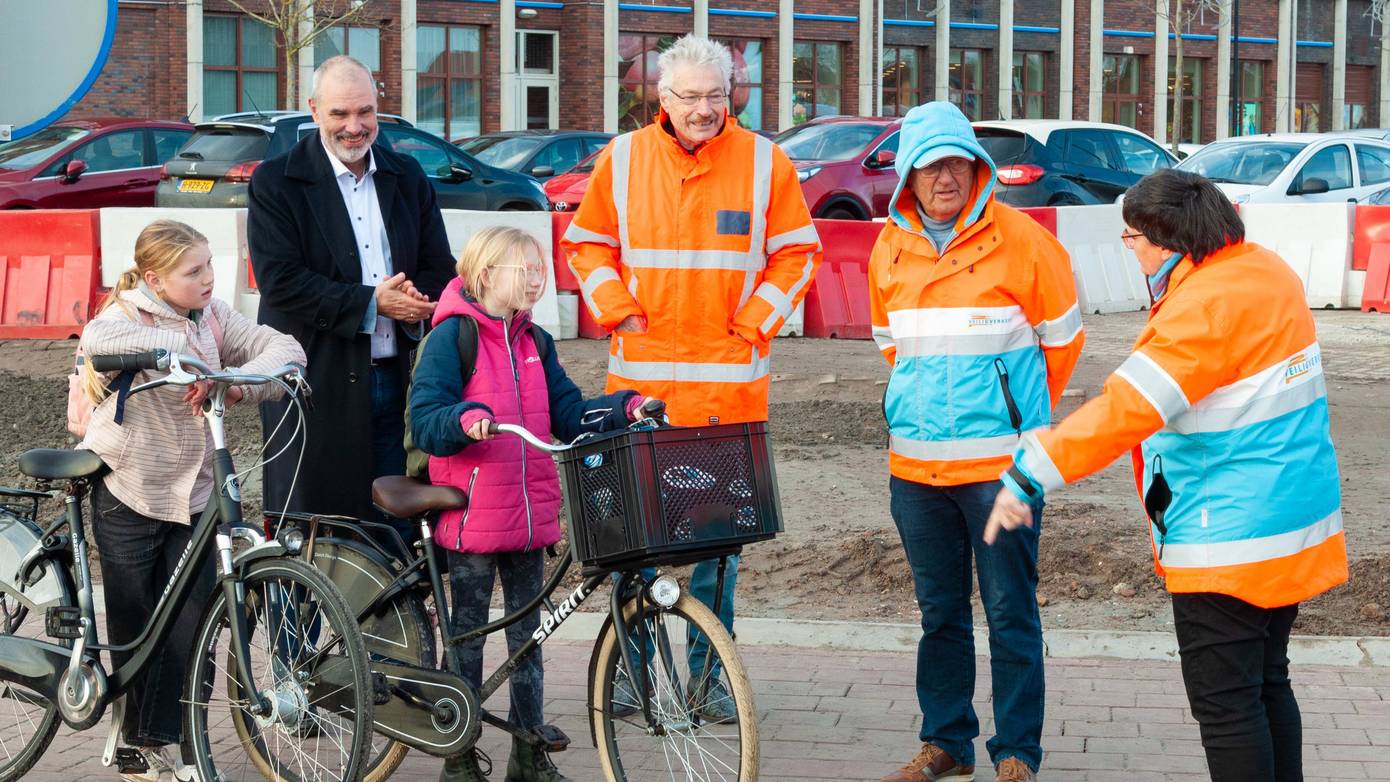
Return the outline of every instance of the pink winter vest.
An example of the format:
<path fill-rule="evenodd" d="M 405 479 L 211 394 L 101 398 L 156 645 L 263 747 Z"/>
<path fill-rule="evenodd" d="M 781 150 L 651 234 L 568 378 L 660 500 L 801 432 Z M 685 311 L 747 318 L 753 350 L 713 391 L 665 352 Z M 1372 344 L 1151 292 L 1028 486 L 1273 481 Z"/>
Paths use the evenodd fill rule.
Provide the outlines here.
<path fill-rule="evenodd" d="M 558 522 L 561 494 L 556 466 L 550 456 L 526 445 L 517 437 L 500 434 L 493 439 L 469 444 L 453 456 L 429 458 L 429 475 L 432 483 L 460 487 L 470 496 L 468 509 L 443 513 L 434 533 L 436 543 L 447 549 L 473 553 L 496 553 L 534 550 L 557 542 L 561 536 Z M 474 374 L 464 382 L 463 400 L 484 404 L 494 413 L 496 423 L 520 424 L 544 440 L 551 437 L 549 394 L 543 365 L 529 327 L 530 313 L 518 313 L 509 325 L 491 316 L 461 295 L 461 281 L 457 278 L 445 289 L 433 319 L 436 325 L 453 315 L 468 314 L 478 324 L 478 348 Z"/>

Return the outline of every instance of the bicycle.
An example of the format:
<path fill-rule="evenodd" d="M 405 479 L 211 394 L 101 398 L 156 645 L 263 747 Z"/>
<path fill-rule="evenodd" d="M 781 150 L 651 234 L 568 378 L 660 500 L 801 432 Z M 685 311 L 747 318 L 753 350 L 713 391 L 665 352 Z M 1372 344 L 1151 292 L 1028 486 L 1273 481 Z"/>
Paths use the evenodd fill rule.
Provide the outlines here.
<path fill-rule="evenodd" d="M 242 523 L 240 487 L 224 434 L 225 395 L 232 385 L 275 383 L 290 393 L 296 408 L 309 391 L 298 366 L 286 366 L 266 376 L 213 371 L 196 358 L 158 350 L 135 355 L 88 357 L 96 371 L 168 371 L 166 375 L 129 389 L 129 395 L 168 385 L 212 384 L 202 410 L 213 441 L 214 497 L 195 524 L 192 537 L 146 625 L 133 642 L 119 646 L 99 643 L 81 501 L 109 469 L 94 452 L 82 450 L 34 449 L 21 455 L 19 471 L 39 481 L 42 489 L 61 482 L 66 514 L 42 530 L 36 522 L 38 499 L 51 493 L 7 489 L 6 496 L 35 502 L 32 512 L 15 512 L 13 501 L 0 518 L 0 631 L 0 698 L 10 702 L 0 715 L 0 782 L 19 779 L 42 757 L 62 721 L 77 731 L 94 727 L 110 705 L 114 716 L 101 761 L 128 771 L 144 771 L 144 760 L 134 748 L 118 747 L 127 689 L 148 667 L 194 587 L 194 562 L 216 561 L 217 585 L 201 620 L 184 684 L 183 736 L 200 779 L 358 780 L 370 745 L 373 703 L 365 644 L 353 613 L 331 581 L 300 558 L 302 539 L 291 531 L 269 541 L 257 528 Z M 100 660 L 100 651 L 131 652 L 127 663 L 109 673 Z M 119 574 L 106 573 L 106 584 L 114 583 Z"/>
<path fill-rule="evenodd" d="M 534 447 L 561 456 L 572 540 L 537 596 L 519 610 L 459 636 L 449 633 L 449 607 L 429 520 L 439 512 L 467 506 L 467 495 L 452 486 L 436 486 L 399 475 L 374 481 L 373 502 L 389 515 L 414 521 L 422 537 L 412 553 L 389 525 L 343 517 L 286 513 L 280 523 L 306 534 L 305 557 L 337 583 L 363 624 L 374 676 L 385 678 L 390 699 L 378 701 L 375 714 L 379 739 L 365 779 L 376 782 L 389 778 L 411 747 L 442 758 L 472 750 L 485 722 L 550 753 L 566 749 L 570 739 L 552 725 L 528 731 L 482 708 L 527 654 L 537 650 L 602 584 L 613 581 L 608 614 L 595 642 L 589 665 L 590 734 L 608 780 L 635 779 L 655 767 L 671 778 L 756 780 L 758 771 L 757 721 L 751 688 L 731 637 L 711 610 L 685 592 L 671 575 L 643 576 L 647 565 L 680 565 L 740 552 L 743 543 L 767 539 L 782 530 L 765 424 L 655 429 L 638 426 L 613 436 L 584 436 L 571 445 L 551 445 L 518 426 L 493 424 L 493 431 L 518 436 Z M 655 455 L 653 440 L 667 440 L 677 462 L 694 461 L 684 442 L 697 443 L 696 451 L 742 451 L 739 497 L 759 483 L 759 517 L 751 528 L 742 508 L 691 509 L 670 541 L 656 541 L 643 528 L 638 506 L 660 502 L 681 492 L 632 478 L 639 470 L 626 462 L 644 446 Z M 506 629 L 543 604 L 549 612 L 531 638 L 495 670 L 476 692 L 457 675 L 437 668 L 437 652 L 426 599 L 430 597 L 446 649 Z M 711 675 L 723 667 L 738 718 L 734 726 L 704 721 Z M 582 582 L 557 604 L 552 599 L 577 559 L 583 560 Z M 712 660 L 693 670 L 686 652 L 700 638 L 707 639 Z M 615 542 L 614 526 L 643 537 L 643 546 Z M 580 472 L 598 476 L 587 484 Z"/>

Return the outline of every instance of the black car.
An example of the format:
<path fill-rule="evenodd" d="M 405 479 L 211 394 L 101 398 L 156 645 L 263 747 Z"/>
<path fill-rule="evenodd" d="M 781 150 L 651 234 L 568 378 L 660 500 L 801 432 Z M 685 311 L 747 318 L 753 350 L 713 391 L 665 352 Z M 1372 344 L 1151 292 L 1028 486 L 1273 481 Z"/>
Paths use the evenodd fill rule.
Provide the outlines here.
<path fill-rule="evenodd" d="M 566 172 L 594 152 L 603 148 L 613 138 L 613 134 L 584 131 L 560 130 L 524 130 L 492 133 L 455 141 L 459 148 L 492 166 L 528 174 L 542 181 Z"/>
<path fill-rule="evenodd" d="M 198 124 L 192 137 L 164 167 L 163 176 L 156 190 L 156 205 L 163 207 L 246 207 L 249 177 L 260 162 L 286 152 L 303 137 L 318 130 L 308 112 L 275 112 L 267 114 L 231 114 Z M 391 115 L 379 115 L 379 141 L 418 161 L 434 185 L 441 208 L 483 210 L 548 210 L 549 204 L 539 183 L 530 177 L 486 165 L 437 136 L 412 126 L 407 120 Z"/>
<path fill-rule="evenodd" d="M 1114 203 L 1122 193 L 1144 176 L 1158 169 L 1173 167 L 1177 162 L 1171 155 L 1142 133 L 1124 126 L 1102 123 L 1056 120 L 1019 120 L 974 123 L 977 138 L 998 167 L 996 199 L 1015 207 L 1053 206 Z"/>

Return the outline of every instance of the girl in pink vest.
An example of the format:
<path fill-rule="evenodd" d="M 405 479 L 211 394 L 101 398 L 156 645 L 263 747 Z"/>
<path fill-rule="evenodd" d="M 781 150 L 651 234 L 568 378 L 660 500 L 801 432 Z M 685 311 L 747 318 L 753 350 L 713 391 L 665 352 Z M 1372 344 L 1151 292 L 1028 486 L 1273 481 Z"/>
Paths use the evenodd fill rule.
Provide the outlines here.
<path fill-rule="evenodd" d="M 494 438 L 487 430 L 492 422 L 522 425 L 540 437 L 569 441 L 584 432 L 620 428 L 636 418 L 645 399 L 630 390 L 586 400 L 561 366 L 550 335 L 531 323 L 530 310 L 543 292 L 547 273 L 541 244 L 521 229 L 496 226 L 482 230 L 470 238 L 457 265 L 458 276 L 443 291 L 411 383 L 408 420 L 413 444 L 429 455 L 430 482 L 462 488 L 470 497 L 468 509 L 443 513 L 434 532 L 435 543 L 448 550 L 453 618 L 451 632 L 457 634 L 486 624 L 494 580 L 500 575 L 506 612 L 517 611 L 542 588 L 544 549 L 559 540 L 560 487 L 555 462 L 513 437 Z M 542 725 L 543 683 L 542 658 L 538 651 L 525 658 L 510 679 L 510 721 L 527 729 Z M 515 739 L 505 779 L 518 782 L 565 780 L 543 752 Z M 475 687 L 481 686 L 484 638 L 456 648 L 458 672 Z M 474 752 L 448 759 L 440 779 L 455 782 L 485 780 Z M 460 322 L 466 316 L 477 325 L 477 352 L 471 376 L 463 378 L 458 343 Z M 519 648 L 539 625 L 539 610 L 505 630 L 509 654 Z"/>

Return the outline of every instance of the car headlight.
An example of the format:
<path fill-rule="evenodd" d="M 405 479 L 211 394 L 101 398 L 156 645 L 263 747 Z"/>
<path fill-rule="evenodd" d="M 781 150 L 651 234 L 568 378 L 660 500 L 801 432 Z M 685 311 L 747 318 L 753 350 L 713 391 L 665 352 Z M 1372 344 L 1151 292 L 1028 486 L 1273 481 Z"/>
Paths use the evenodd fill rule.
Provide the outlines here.
<path fill-rule="evenodd" d="M 821 167 L 817 166 L 798 170 L 797 174 L 799 182 L 804 182 L 821 171 Z"/>

